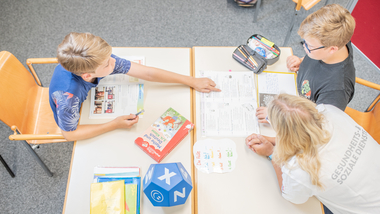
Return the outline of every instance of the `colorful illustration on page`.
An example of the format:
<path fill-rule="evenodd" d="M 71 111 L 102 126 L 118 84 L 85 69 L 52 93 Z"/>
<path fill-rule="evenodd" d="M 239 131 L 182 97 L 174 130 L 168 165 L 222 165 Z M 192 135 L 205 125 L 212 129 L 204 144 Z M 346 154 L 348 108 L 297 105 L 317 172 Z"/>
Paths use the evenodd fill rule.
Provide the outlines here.
<path fill-rule="evenodd" d="M 208 174 L 213 172 L 218 173 L 222 173 L 231 172 L 235 168 L 236 162 L 238 156 L 236 150 L 236 146 L 235 142 L 229 139 L 213 140 L 215 139 L 207 139 L 198 141 L 194 145 L 193 150 L 194 160 L 194 164 L 198 170 Z"/>

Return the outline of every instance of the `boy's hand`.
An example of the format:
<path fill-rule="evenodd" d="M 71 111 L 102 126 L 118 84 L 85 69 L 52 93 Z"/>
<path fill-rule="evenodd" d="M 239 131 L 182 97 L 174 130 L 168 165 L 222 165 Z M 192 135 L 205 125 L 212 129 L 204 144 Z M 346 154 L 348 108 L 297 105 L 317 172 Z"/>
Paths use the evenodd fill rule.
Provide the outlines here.
<path fill-rule="evenodd" d="M 291 56 L 287 57 L 286 64 L 287 62 L 287 67 L 290 71 L 297 72 L 299 69 L 299 67 L 302 61 L 302 59 L 298 57 L 293 55 L 294 56 Z"/>
<path fill-rule="evenodd" d="M 134 124 L 138 122 L 139 118 L 139 117 L 133 114 L 129 114 L 131 115 L 126 115 L 120 116 L 114 119 L 117 128 L 131 128 Z"/>
<path fill-rule="evenodd" d="M 258 117 L 258 122 L 261 123 L 267 123 L 269 122 L 265 119 L 267 116 L 267 107 L 259 107 L 258 109 L 257 107 L 256 114 L 257 119 Z"/>
<path fill-rule="evenodd" d="M 270 137 L 268 137 L 256 134 L 252 134 L 246 138 L 245 142 L 248 148 L 258 154 L 264 156 L 268 156 L 272 154 L 274 149 L 274 142 L 272 142 L 268 139 L 266 139 Z"/>
<path fill-rule="evenodd" d="M 191 86 L 192 87 L 196 90 L 200 92 L 203 92 L 208 93 L 212 91 L 215 91 L 220 92 L 221 90 L 217 88 L 214 87 L 216 86 L 215 82 L 208 78 L 194 78 L 192 83 Z"/>

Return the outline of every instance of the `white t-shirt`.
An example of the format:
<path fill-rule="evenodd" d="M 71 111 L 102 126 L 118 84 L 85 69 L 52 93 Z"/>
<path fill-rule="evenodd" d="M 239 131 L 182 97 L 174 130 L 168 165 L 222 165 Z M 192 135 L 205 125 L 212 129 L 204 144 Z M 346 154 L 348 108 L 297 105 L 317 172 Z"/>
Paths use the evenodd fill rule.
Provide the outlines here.
<path fill-rule="evenodd" d="M 325 189 L 321 190 L 316 186 L 311 184 L 310 177 L 308 173 L 300 168 L 295 157 L 291 158 L 287 166 L 282 166 L 282 176 L 283 180 L 282 193 L 284 198 L 294 203 L 298 204 L 306 202 L 309 197 L 315 196 L 327 207 L 335 214 L 343 214 L 380 213 L 380 146 L 369 134 L 344 112 L 334 106 L 321 104 L 316 107 L 325 117 L 328 122 L 325 127 L 331 134 L 331 140 L 326 145 L 319 149 L 319 159 L 321 163 L 320 174 L 319 178 Z"/>

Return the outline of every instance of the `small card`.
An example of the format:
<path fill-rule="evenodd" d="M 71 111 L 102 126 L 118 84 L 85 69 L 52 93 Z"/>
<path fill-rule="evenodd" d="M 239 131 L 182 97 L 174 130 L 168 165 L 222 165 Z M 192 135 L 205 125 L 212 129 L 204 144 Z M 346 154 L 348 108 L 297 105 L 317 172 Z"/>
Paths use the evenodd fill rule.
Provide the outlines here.
<path fill-rule="evenodd" d="M 194 164 L 198 170 L 208 174 L 213 172 L 218 173 L 222 173 L 231 172 L 235 168 L 236 162 L 238 155 L 237 156 L 236 146 L 235 142 L 229 139 L 213 140 L 215 139 L 207 139 L 198 141 L 194 145 L 193 150 L 194 160 Z"/>

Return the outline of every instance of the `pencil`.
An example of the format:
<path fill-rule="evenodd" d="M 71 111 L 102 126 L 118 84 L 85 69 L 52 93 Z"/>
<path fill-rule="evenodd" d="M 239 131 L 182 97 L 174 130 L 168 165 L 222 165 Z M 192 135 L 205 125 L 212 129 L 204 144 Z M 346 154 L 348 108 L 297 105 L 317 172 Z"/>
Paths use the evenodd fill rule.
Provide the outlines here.
<path fill-rule="evenodd" d="M 246 49 L 244 46 L 240 46 L 242 47 L 244 52 L 249 56 L 249 58 L 253 64 L 254 63 L 256 66 L 257 68 L 258 66 L 258 64 L 256 60 L 254 59 L 253 58 L 250 54 Z"/>
<path fill-rule="evenodd" d="M 234 53 L 233 52 L 234 56 L 235 56 L 239 59 L 244 63 L 245 63 L 245 60 L 244 60 L 236 54 Z M 254 69 L 256 68 L 254 67 L 250 64 L 246 64 L 249 66 L 253 68 Z"/>
<path fill-rule="evenodd" d="M 251 61 L 249 61 L 249 59 L 242 51 L 239 47 L 238 49 L 243 56 L 248 60 L 252 65 L 257 67 L 257 65 L 256 65 Z"/>
<path fill-rule="evenodd" d="M 253 62 L 250 58 L 245 55 L 246 53 L 249 57 L 250 55 L 245 49 L 244 46 L 241 46 L 238 48 L 241 53 L 253 64 L 257 67 L 258 65 Z M 245 52 L 245 54 L 241 51 L 242 50 Z M 244 48 L 244 49 L 240 49 L 243 48 Z"/>

